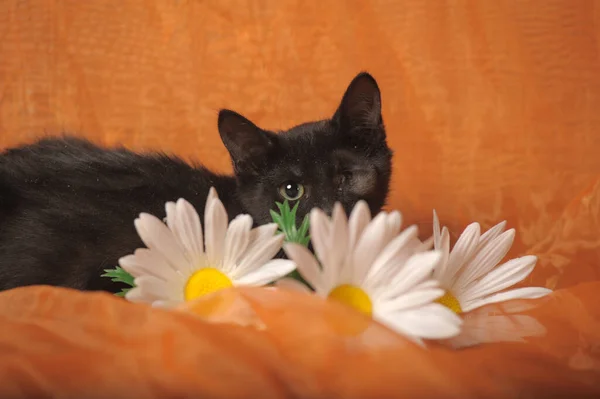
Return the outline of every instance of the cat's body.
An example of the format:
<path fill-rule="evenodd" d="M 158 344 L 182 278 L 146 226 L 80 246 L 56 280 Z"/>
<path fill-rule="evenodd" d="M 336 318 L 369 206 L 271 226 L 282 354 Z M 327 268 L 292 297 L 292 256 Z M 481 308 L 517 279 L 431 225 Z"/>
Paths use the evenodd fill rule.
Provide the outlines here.
<path fill-rule="evenodd" d="M 362 74 L 353 79 L 333 119 L 304 124 L 278 134 L 262 130 L 240 115 L 226 109 L 219 114 L 219 133 L 232 158 L 236 176 L 218 175 L 201 166 L 192 166 L 176 158 L 161 154 L 137 154 L 124 149 L 106 149 L 77 138 L 48 138 L 29 145 L 7 150 L 0 155 L 0 290 L 26 285 L 39 284 L 59 285 L 78 289 L 115 291 L 121 287 L 100 276 L 103 269 L 115 267 L 118 259 L 144 246 L 134 230 L 133 221 L 142 211 L 164 218 L 166 202 L 185 198 L 202 214 L 209 187 L 215 187 L 231 218 L 240 213 L 249 213 L 257 225 L 270 222 L 269 209 L 286 199 L 299 201 L 298 219 L 315 207 L 330 210 L 337 200 L 348 210 L 360 199 L 366 199 L 373 213 L 380 211 L 387 196 L 391 170 L 391 152 L 386 143 L 381 111 L 379 90 L 371 75 Z"/>
<path fill-rule="evenodd" d="M 163 218 L 165 203 L 180 198 L 188 199 L 201 213 L 210 187 L 214 186 L 227 209 L 233 216 L 242 210 L 235 196 L 235 178 L 216 175 L 201 167 L 194 168 L 175 158 L 162 155 L 142 155 L 123 150 L 105 150 L 79 139 L 43 139 L 36 144 L 8 151 L 0 157 L 0 289 L 33 284 L 47 284 L 94 290 L 113 290 L 117 288 L 109 279 L 99 277 L 103 269 L 113 268 L 118 258 L 144 246 L 134 230 L 133 221 L 143 211 Z"/>

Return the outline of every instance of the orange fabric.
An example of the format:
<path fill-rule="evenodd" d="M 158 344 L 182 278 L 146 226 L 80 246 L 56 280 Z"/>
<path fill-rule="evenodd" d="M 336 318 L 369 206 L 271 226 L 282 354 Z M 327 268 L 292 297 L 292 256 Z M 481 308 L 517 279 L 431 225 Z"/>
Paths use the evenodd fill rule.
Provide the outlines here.
<path fill-rule="evenodd" d="M 387 398 L 391 397 L 440 398 L 575 397 L 580 398 L 600 396 L 600 352 L 600 309 L 597 305 L 599 282 L 557 291 L 543 300 L 511 302 L 478 310 L 466 324 L 465 336 L 460 338 L 460 343 L 491 342 L 454 351 L 440 345 L 430 345 L 429 350 L 418 347 L 341 305 L 301 294 L 262 288 L 249 288 L 223 292 L 179 311 L 165 311 L 130 303 L 107 294 L 83 293 L 58 288 L 32 287 L 16 289 L 0 295 L 0 397 L 52 397 L 144 398 L 167 397 L 238 398 Z M 229 324 L 207 324 L 203 317 L 216 322 Z"/>
<path fill-rule="evenodd" d="M 419 223 L 423 237 L 431 234 L 432 207 L 455 236 L 471 221 L 480 221 L 485 229 L 505 218 L 518 232 L 511 255 L 530 253 L 540 256 L 537 268 L 526 284 L 564 289 L 541 307 L 539 317 L 549 333 L 527 345 L 499 344 L 456 352 L 437 350 L 426 353 L 411 347 L 389 349 L 389 354 L 358 354 L 318 328 L 324 317 L 301 312 L 312 304 L 292 302 L 290 312 L 260 307 L 275 330 L 207 325 L 188 315 L 170 314 L 124 303 L 107 296 L 36 287 L 0 293 L 0 388 L 17 396 L 95 394 L 89 387 L 122 388 L 121 396 L 149 397 L 195 391 L 216 397 L 268 396 L 338 394 L 344 397 L 373 397 L 394 390 L 495 395 L 539 392 L 589 386 L 598 378 L 599 321 L 597 310 L 600 269 L 600 57 L 600 7 L 595 0 L 509 1 L 422 1 L 418 0 L 336 1 L 223 0 L 189 1 L 126 0 L 118 1 L 0 1 L 0 148 L 26 142 L 47 133 L 74 132 L 105 144 L 122 143 L 133 149 L 158 149 L 199 160 L 218 171 L 230 171 L 229 159 L 216 131 L 216 111 L 224 106 L 242 113 L 263 127 L 276 129 L 331 115 L 352 77 L 362 68 L 373 73 L 382 88 L 384 117 L 395 156 L 390 208 L 401 209 L 408 223 Z"/>

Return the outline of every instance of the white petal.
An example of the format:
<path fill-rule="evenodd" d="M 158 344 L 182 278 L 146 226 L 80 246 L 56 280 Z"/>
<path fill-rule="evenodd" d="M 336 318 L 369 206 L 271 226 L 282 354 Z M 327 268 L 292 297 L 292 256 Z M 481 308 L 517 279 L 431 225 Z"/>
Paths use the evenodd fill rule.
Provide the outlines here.
<path fill-rule="evenodd" d="M 420 307 L 433 302 L 444 295 L 444 290 L 440 288 L 430 288 L 426 289 L 412 290 L 409 292 L 379 304 L 378 307 L 382 312 L 395 312 L 397 311 Z"/>
<path fill-rule="evenodd" d="M 325 287 L 323 279 L 323 274 L 317 261 L 310 251 L 305 247 L 301 245 L 293 243 L 286 243 L 284 246 L 284 250 L 288 257 L 296 263 L 298 271 L 303 278 L 318 292 L 321 292 L 329 287 Z"/>
<path fill-rule="evenodd" d="M 523 280 L 533 271 L 537 257 L 529 255 L 519 258 L 510 260 L 489 273 L 480 280 L 471 285 L 464 293 L 458 293 L 458 298 L 461 304 L 501 291 Z"/>
<path fill-rule="evenodd" d="M 491 241 L 495 239 L 505 229 L 506 225 L 506 221 L 502 221 L 481 235 L 477 250 L 479 250 L 487 245 Z"/>
<path fill-rule="evenodd" d="M 250 240 L 250 231 L 253 222 L 251 217 L 248 215 L 239 215 L 231 221 L 227 230 L 225 238 L 223 261 L 223 269 L 226 274 L 230 273 L 235 267 L 238 261 L 247 248 Z"/>
<path fill-rule="evenodd" d="M 389 243 L 381 252 L 374 261 L 372 266 L 367 275 L 364 282 L 364 286 L 368 289 L 373 290 L 379 285 L 389 283 L 391 277 L 396 274 L 398 269 L 402 267 L 402 265 L 412 254 L 406 250 L 407 245 L 418 235 L 418 228 L 415 224 L 407 228 Z"/>
<path fill-rule="evenodd" d="M 329 263 L 330 252 L 331 248 L 328 248 L 328 244 L 330 235 L 330 222 L 328 217 L 320 208 L 313 208 L 310 213 L 310 236 L 316 256 L 320 259 L 323 264 Z"/>
<path fill-rule="evenodd" d="M 270 223 L 268 224 L 261 225 L 251 230 L 250 233 L 249 246 L 258 241 L 262 241 L 270 237 L 274 236 L 279 226 L 275 223 Z"/>
<path fill-rule="evenodd" d="M 440 250 L 441 248 L 441 238 L 440 225 L 437 213 L 435 209 L 433 211 L 433 226 L 434 248 Z"/>
<path fill-rule="evenodd" d="M 419 284 L 414 287 L 413 290 L 424 290 L 434 288 L 441 288 L 438 281 L 434 279 L 428 279 L 430 280 L 426 280 Z"/>
<path fill-rule="evenodd" d="M 515 230 L 511 229 L 494 238 L 474 256 L 473 260 L 466 265 L 453 285 L 453 291 L 460 292 L 471 283 L 488 273 L 506 256 L 513 243 L 515 235 Z"/>
<path fill-rule="evenodd" d="M 141 291 L 139 287 L 135 287 L 131 289 L 125 294 L 125 299 L 126 299 L 131 302 L 138 303 L 151 303 L 154 299 L 154 298 L 146 295 Z"/>
<path fill-rule="evenodd" d="M 434 238 L 435 237 L 431 236 L 422 242 L 418 241 L 421 243 L 415 247 L 415 252 L 422 252 L 433 249 L 434 247 Z"/>
<path fill-rule="evenodd" d="M 190 203 L 183 199 L 179 199 L 175 206 L 175 217 L 167 219 L 170 227 L 183 246 L 187 252 L 192 264 L 197 264 L 204 255 L 204 241 L 200 217 L 195 209 Z M 172 228 L 171 223 L 174 223 Z"/>
<path fill-rule="evenodd" d="M 206 212 L 206 206 L 207 208 L 209 204 L 216 200 L 219 200 L 218 194 L 215 188 L 213 187 L 211 187 L 208 194 L 205 207 L 205 214 Z"/>
<path fill-rule="evenodd" d="M 442 255 L 441 259 L 437 266 L 434 270 L 433 275 L 435 279 L 439 281 L 445 285 L 449 285 L 450 280 L 448 277 L 447 268 L 450 251 L 450 247 L 449 232 L 445 226 L 442 230 L 441 235 L 439 239 L 439 249 L 436 245 L 435 248 L 440 250 Z"/>
<path fill-rule="evenodd" d="M 466 227 L 464 231 L 459 238 L 451 251 L 446 266 L 445 274 L 441 278 L 443 284 L 447 284 L 448 282 L 453 281 L 454 276 L 458 273 L 462 266 L 471 259 L 474 254 L 478 244 L 480 236 L 480 225 L 477 223 L 473 223 Z"/>
<path fill-rule="evenodd" d="M 183 234 L 179 230 L 178 216 L 176 209 L 176 202 L 167 202 L 165 206 L 166 212 L 166 216 L 165 221 L 169 229 L 179 243 L 183 253 L 188 262 L 187 261 L 187 266 L 188 272 L 192 271 L 193 267 L 197 262 L 193 254 L 185 248 L 185 245 L 181 238 Z M 180 270 L 186 269 L 186 265 L 181 265 Z"/>
<path fill-rule="evenodd" d="M 411 256 L 394 277 L 385 291 L 378 295 L 374 295 L 375 297 L 388 298 L 394 298 L 408 291 L 412 288 L 424 282 L 430 276 L 433 269 L 442 257 L 440 251 L 426 251 L 428 252 L 418 253 Z"/>
<path fill-rule="evenodd" d="M 179 235 L 176 232 L 177 227 L 176 212 L 176 203 L 174 202 L 170 202 L 170 201 L 165 204 L 166 216 L 165 221 L 169 229 L 177 236 Z"/>
<path fill-rule="evenodd" d="M 169 309 L 174 307 L 182 303 L 182 301 L 172 300 L 157 300 L 159 301 L 155 301 L 152 303 L 152 307 L 157 308 Z"/>
<path fill-rule="evenodd" d="M 506 291 L 489 296 L 482 299 L 475 300 L 465 303 L 463 308 L 463 312 L 467 312 L 485 305 L 516 299 L 535 299 L 550 294 L 552 290 L 540 287 L 528 287 L 524 288 L 520 288 Z"/>
<path fill-rule="evenodd" d="M 396 210 L 389 213 L 387 217 L 387 240 L 390 240 L 399 234 L 402 224 L 402 214 Z"/>
<path fill-rule="evenodd" d="M 296 265 L 292 260 L 278 259 L 274 259 L 248 273 L 235 279 L 234 285 L 242 285 L 261 286 L 272 282 L 290 273 L 296 269 Z"/>
<path fill-rule="evenodd" d="M 312 293 L 312 291 L 309 287 L 297 280 L 292 278 L 285 278 L 285 277 L 276 281 L 275 284 L 276 287 L 281 289 L 300 292 L 307 293 Z"/>
<path fill-rule="evenodd" d="M 333 210 L 331 222 L 331 230 L 328 239 L 327 246 L 327 250 L 329 254 L 327 261 L 322 262 L 323 266 L 323 275 L 328 285 L 332 285 L 334 281 L 338 281 L 342 267 L 348 255 L 348 229 L 347 218 L 342 206 L 340 203 L 336 203 Z"/>
<path fill-rule="evenodd" d="M 357 285 L 361 285 L 368 273 L 373 262 L 382 249 L 388 242 L 384 241 L 386 234 L 386 213 L 381 211 L 365 229 L 352 253 L 352 269 L 353 273 L 352 282 Z"/>
<path fill-rule="evenodd" d="M 423 307 L 400 312 L 376 314 L 375 318 L 395 330 L 408 335 L 429 339 L 443 339 L 452 337 L 458 335 L 461 329 L 462 321 L 456 314 L 444 306 L 437 304 L 430 304 Z"/>
<path fill-rule="evenodd" d="M 161 276 L 157 276 L 153 269 L 153 268 L 145 266 L 144 264 L 140 262 L 136 259 L 135 255 L 131 254 L 120 258 L 118 261 L 119 266 L 135 278 L 144 275 L 148 275 L 148 274 L 165 279 L 165 277 Z M 161 273 L 161 268 L 157 269 L 158 273 Z M 168 265 L 167 269 L 174 272 Z"/>
<path fill-rule="evenodd" d="M 134 280 L 136 287 L 140 292 L 139 296 L 148 298 L 149 302 L 155 300 L 170 299 L 171 293 L 168 286 L 167 282 L 152 276 L 142 276 Z"/>
<path fill-rule="evenodd" d="M 150 214 L 142 213 L 134 222 L 135 227 L 140 237 L 146 246 L 152 250 L 160 253 L 167 262 L 171 265 L 174 270 L 180 270 L 183 272 L 188 272 L 190 268 L 189 260 L 185 257 L 183 249 L 172 233 L 168 228 L 161 220 Z"/>
<path fill-rule="evenodd" d="M 239 278 L 253 271 L 262 266 L 274 257 L 281 248 L 285 237 L 283 234 L 279 234 L 264 240 L 254 242 L 252 245 L 240 260 L 236 268 L 231 273 L 231 277 L 234 279 Z"/>
<path fill-rule="evenodd" d="M 119 265 L 134 277 L 140 277 L 144 275 L 149 275 L 168 281 L 168 280 L 181 279 L 181 275 L 171 268 L 171 266 L 156 252 L 146 248 L 140 248 L 135 251 L 133 255 L 128 255 L 119 259 Z"/>
<path fill-rule="evenodd" d="M 433 241 L 431 237 L 430 243 L 426 241 L 422 242 L 418 237 L 413 237 L 407 244 L 406 249 L 408 253 L 413 254 L 419 252 L 424 252 L 432 249 L 432 243 Z M 409 225 L 409 227 L 407 229 L 411 227 Z"/>
<path fill-rule="evenodd" d="M 361 236 L 366 226 L 370 223 L 371 219 L 370 211 L 367 203 L 363 200 L 356 203 L 349 217 L 348 225 L 349 227 L 349 237 L 348 248 L 354 248 Z"/>
<path fill-rule="evenodd" d="M 221 201 L 217 198 L 207 204 L 206 212 L 204 216 L 205 220 L 205 251 L 209 262 L 215 267 L 219 267 L 222 261 L 224 247 L 224 243 L 228 222 L 228 217 L 225 209 Z"/>

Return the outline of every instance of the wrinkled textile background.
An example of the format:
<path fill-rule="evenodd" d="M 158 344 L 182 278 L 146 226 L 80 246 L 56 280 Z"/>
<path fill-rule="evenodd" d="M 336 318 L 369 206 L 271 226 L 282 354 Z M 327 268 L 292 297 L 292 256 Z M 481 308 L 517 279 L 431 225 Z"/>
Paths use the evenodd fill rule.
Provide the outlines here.
<path fill-rule="evenodd" d="M 17 1 L 0 1 L 0 148 L 27 142 L 46 134 L 72 132 L 105 144 L 123 144 L 135 150 L 158 149 L 199 160 L 217 171 L 230 171 L 229 159 L 216 130 L 217 111 L 225 107 L 234 109 L 265 128 L 279 129 L 332 115 L 353 75 L 364 69 L 376 76 L 382 90 L 384 118 L 395 154 L 393 183 L 389 206 L 402 211 L 408 223 L 419 223 L 423 237 L 430 234 L 432 207 L 455 236 L 471 221 L 479 221 L 485 229 L 505 218 L 518 231 L 512 255 L 531 253 L 539 256 L 538 267 L 526 283 L 571 290 L 581 283 L 600 279 L 600 3 L 594 0 L 500 1 L 341 0 L 337 1 L 221 0 L 93 0 Z M 0 347 L 1 386 L 26 388 L 36 380 L 38 389 L 51 389 L 65 376 L 52 368 L 56 361 L 75 373 L 99 347 L 126 343 L 114 319 L 134 310 L 118 301 L 102 307 L 98 317 L 108 317 L 106 334 L 86 335 L 88 322 L 62 318 L 63 305 L 44 307 L 46 295 L 73 295 L 79 312 L 98 312 L 95 296 L 33 289 L 0 295 L 3 308 Z M 184 349 L 177 344 L 177 327 L 143 309 L 137 312 L 149 334 L 119 361 L 134 367 L 147 346 L 157 348 L 158 364 L 176 371 L 184 363 L 171 352 Z M 600 341 L 580 324 L 572 324 L 588 369 L 600 368 Z M 100 357 L 96 378 L 107 385 L 125 386 L 126 381 L 109 372 L 118 352 L 109 350 Z M 19 357 L 20 343 L 13 340 L 17 336 L 42 342 L 54 336 L 52 351 L 42 344 L 38 350 Z M 221 371 L 236 382 L 252 380 L 257 393 L 267 389 L 235 368 Z M 218 348 L 226 346 L 220 333 L 205 326 L 207 340 L 219 340 Z M 149 396 L 166 385 L 145 385 L 139 396 Z M 599 303 L 590 288 L 582 307 Z M 35 297 L 24 306 L 21 298 L 24 292 Z M 255 352 L 241 355 L 247 362 L 258 356 Z M 273 365 L 262 364 L 259 373 L 267 373 Z M 307 366 L 298 375 L 308 375 L 315 370 Z M 84 331 L 63 337 L 59 331 Z M 21 318 L 20 305 L 32 312 Z M 271 339 L 242 335 L 242 340 Z M 231 398 L 217 387 L 213 394 Z M 597 317 L 585 326 L 599 326 Z M 270 381 L 270 389 L 285 389 Z M 145 379 L 140 370 L 136 382 Z"/>

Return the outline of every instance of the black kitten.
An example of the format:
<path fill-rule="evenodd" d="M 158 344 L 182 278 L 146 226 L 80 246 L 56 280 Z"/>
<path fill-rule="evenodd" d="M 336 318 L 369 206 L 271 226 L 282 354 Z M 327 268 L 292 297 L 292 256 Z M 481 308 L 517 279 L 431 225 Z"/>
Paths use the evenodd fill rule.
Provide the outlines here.
<path fill-rule="evenodd" d="M 185 198 L 202 214 L 210 186 L 215 187 L 231 218 L 240 213 L 249 213 L 257 224 L 271 222 L 269 211 L 277 201 L 299 201 L 298 216 L 299 220 L 315 206 L 330 211 L 337 200 L 349 211 L 360 198 L 366 200 L 373 214 L 379 212 L 388 194 L 392 153 L 387 145 L 381 113 L 381 97 L 376 81 L 368 73 L 361 73 L 352 81 L 332 119 L 302 124 L 279 134 L 261 129 L 239 114 L 225 109 L 219 113 L 218 126 L 221 137 L 232 158 L 236 177 L 215 174 L 201 166 L 190 166 L 179 159 L 161 154 L 137 154 L 124 149 L 104 149 L 77 138 L 44 139 L 34 144 L 6 150 L 0 157 L 0 290 L 26 285 L 41 284 L 56 285 L 80 289 L 118 291 L 119 286 L 100 276 L 104 268 L 114 268 L 119 258 L 143 246 L 134 229 L 133 220 L 143 211 L 161 218 L 165 216 L 165 202 Z"/>

